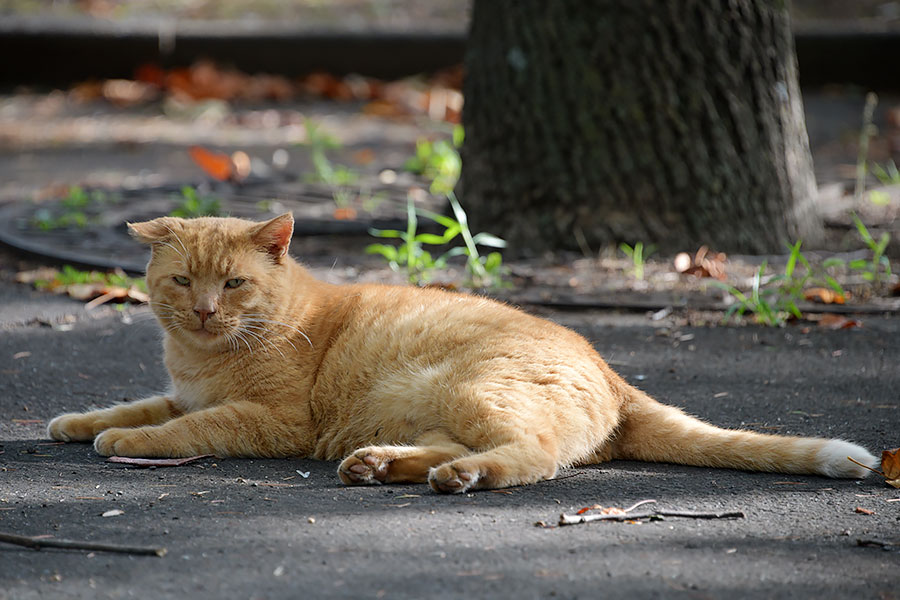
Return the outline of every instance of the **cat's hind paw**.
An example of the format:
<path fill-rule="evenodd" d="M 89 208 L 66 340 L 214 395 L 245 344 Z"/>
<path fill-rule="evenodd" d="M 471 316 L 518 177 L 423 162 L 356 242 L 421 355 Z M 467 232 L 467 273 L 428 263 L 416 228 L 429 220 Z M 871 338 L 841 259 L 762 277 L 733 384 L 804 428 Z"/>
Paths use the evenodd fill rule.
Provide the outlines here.
<path fill-rule="evenodd" d="M 451 462 L 431 469 L 428 478 L 428 482 L 435 491 L 442 493 L 464 493 L 475 487 L 479 479 L 478 472 L 474 473 L 454 467 Z"/>
<path fill-rule="evenodd" d="M 343 460 L 338 469 L 338 474 L 342 482 L 347 485 L 367 485 L 384 483 L 387 477 L 390 461 L 385 455 L 376 448 L 363 448 L 355 452 Z"/>

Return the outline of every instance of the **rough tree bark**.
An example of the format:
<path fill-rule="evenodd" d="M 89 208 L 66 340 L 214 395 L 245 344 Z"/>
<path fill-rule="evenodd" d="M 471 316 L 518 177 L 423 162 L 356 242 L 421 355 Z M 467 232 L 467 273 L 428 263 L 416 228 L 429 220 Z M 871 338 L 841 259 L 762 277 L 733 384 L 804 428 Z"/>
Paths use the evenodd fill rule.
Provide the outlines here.
<path fill-rule="evenodd" d="M 578 246 L 580 234 L 593 249 L 615 241 L 655 243 L 666 249 L 690 249 L 704 243 L 720 250 L 754 253 L 784 252 L 784 243 L 802 238 L 806 247 L 819 241 L 823 230 L 815 206 L 816 189 L 802 107 L 787 3 L 781 0 L 474 0 L 469 41 L 465 60 L 463 173 L 457 191 L 475 227 L 507 238 L 513 249 L 526 253 Z"/>

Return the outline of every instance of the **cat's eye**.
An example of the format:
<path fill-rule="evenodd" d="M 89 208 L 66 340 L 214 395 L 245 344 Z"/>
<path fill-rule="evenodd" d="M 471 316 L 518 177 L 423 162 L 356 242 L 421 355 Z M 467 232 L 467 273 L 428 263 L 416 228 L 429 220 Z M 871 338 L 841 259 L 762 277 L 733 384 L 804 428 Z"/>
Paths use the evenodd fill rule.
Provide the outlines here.
<path fill-rule="evenodd" d="M 233 278 L 226 281 L 225 286 L 228 288 L 236 288 L 242 285 L 246 280 L 239 278 Z"/>
<path fill-rule="evenodd" d="M 186 277 L 178 275 L 174 276 L 173 275 L 173 279 L 178 285 L 185 286 L 189 286 L 190 284 L 190 280 Z"/>

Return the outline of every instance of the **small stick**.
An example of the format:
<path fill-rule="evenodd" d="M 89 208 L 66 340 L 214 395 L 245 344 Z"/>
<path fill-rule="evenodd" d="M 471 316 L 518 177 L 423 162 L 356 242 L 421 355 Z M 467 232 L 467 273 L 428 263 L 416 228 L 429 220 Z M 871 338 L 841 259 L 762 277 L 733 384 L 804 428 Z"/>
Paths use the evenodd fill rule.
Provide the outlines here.
<path fill-rule="evenodd" d="M 744 513 L 739 511 L 710 513 L 675 510 L 658 510 L 637 513 L 615 514 L 572 515 L 560 514 L 559 525 L 561 526 L 585 523 L 593 521 L 608 520 L 617 521 L 634 520 L 655 517 L 678 517 L 702 519 L 744 518 Z"/>
<path fill-rule="evenodd" d="M 847 459 L 856 464 L 872 472 L 887 478 L 887 476 L 882 472 L 863 464 L 849 456 L 847 456 Z"/>
<path fill-rule="evenodd" d="M 145 468 L 148 467 L 165 467 L 182 466 L 198 460 L 214 457 L 213 453 L 191 457 L 179 458 L 135 458 L 129 457 L 111 456 L 107 458 L 107 462 L 118 463 Z"/>
<path fill-rule="evenodd" d="M 8 533 L 0 532 L 0 542 L 23 546 L 38 550 L 49 547 L 56 548 L 72 549 L 146 555 L 164 556 L 167 552 L 167 548 L 160 548 L 133 546 L 128 546 L 113 544 L 75 541 L 60 539 L 48 539 L 23 536 Z"/>
<path fill-rule="evenodd" d="M 651 499 L 647 499 L 639 502 L 624 510 L 625 514 L 630 512 L 636 508 L 642 505 L 650 503 L 656 503 L 656 500 Z"/>

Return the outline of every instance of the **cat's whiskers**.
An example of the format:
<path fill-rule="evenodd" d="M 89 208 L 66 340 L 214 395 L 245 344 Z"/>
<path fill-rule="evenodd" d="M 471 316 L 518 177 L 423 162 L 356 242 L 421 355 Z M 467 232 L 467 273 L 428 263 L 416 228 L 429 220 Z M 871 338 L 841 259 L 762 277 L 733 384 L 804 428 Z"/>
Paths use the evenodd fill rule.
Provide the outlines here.
<path fill-rule="evenodd" d="M 170 248 L 177 254 L 182 258 L 182 261 L 178 261 L 186 265 L 187 259 L 175 246 L 168 242 L 160 240 L 154 243 L 162 246 L 166 246 Z"/>
<path fill-rule="evenodd" d="M 253 329 L 263 333 L 275 335 L 282 339 L 296 351 L 298 350 L 291 340 L 285 335 L 283 333 L 275 332 L 268 328 L 260 324 L 246 324 L 242 323 L 242 328 L 248 333 L 252 333 L 248 330 Z M 263 336 L 264 341 L 274 345 L 274 342 Z"/>
<path fill-rule="evenodd" d="M 231 332 L 227 332 L 224 334 L 226 338 L 232 346 L 231 347 L 233 352 L 238 352 L 240 349 L 240 342 L 237 340 L 243 341 L 251 355 L 253 354 L 252 348 L 248 340 L 241 334 L 239 330 L 234 330 Z"/>
<path fill-rule="evenodd" d="M 169 226 L 165 224 L 165 227 L 171 234 L 179 244 L 184 252 L 184 254 L 178 251 L 175 247 L 170 244 L 168 244 L 175 252 L 181 256 L 184 261 L 186 265 L 190 256 L 190 253 L 183 242 L 174 230 Z"/>
<path fill-rule="evenodd" d="M 281 355 L 282 359 L 287 357 L 280 348 L 272 341 L 246 328 L 242 328 L 243 333 L 248 335 L 259 341 L 264 352 L 269 353 L 269 346 Z"/>
<path fill-rule="evenodd" d="M 311 348 L 313 348 L 313 343 L 306 333 L 297 327 L 283 322 L 265 318 L 260 318 L 265 315 L 251 314 L 243 315 L 244 319 L 249 322 L 259 324 L 266 323 L 280 325 L 298 333 L 307 341 Z"/>

